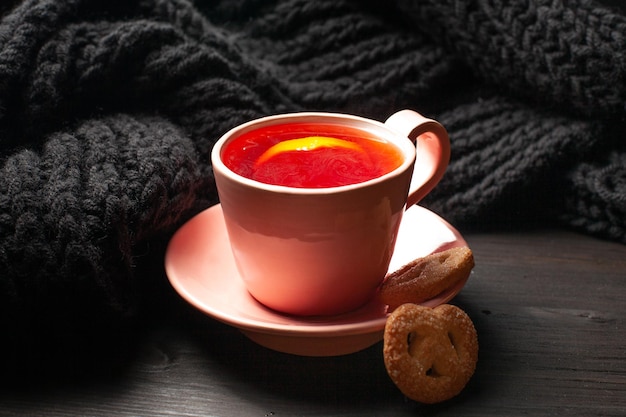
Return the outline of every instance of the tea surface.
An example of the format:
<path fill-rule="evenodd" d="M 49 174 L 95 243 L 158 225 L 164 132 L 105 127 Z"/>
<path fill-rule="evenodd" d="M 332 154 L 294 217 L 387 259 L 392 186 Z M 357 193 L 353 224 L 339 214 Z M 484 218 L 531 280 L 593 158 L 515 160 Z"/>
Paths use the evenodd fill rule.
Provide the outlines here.
<path fill-rule="evenodd" d="M 327 188 L 363 182 L 383 175 L 393 170 L 402 164 L 403 158 L 399 149 L 394 145 L 376 137 L 371 133 L 350 127 L 328 124 L 302 123 L 294 123 L 264 127 L 244 134 L 229 142 L 222 152 L 222 159 L 226 166 L 237 174 L 264 183 L 301 188 Z"/>

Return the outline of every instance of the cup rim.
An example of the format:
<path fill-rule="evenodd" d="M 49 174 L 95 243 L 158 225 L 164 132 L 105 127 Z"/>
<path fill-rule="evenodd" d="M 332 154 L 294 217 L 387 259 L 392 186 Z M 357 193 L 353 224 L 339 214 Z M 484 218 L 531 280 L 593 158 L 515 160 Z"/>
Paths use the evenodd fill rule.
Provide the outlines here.
<path fill-rule="evenodd" d="M 349 114 L 329 112 L 293 112 L 267 116 L 251 120 L 234 127 L 222 135 L 213 146 L 211 153 L 211 160 L 214 173 L 218 171 L 233 181 L 258 189 L 278 193 L 300 195 L 333 194 L 364 188 L 387 181 L 402 174 L 414 164 L 416 157 L 416 148 L 414 143 L 407 137 L 398 132 L 391 127 L 379 121 Z M 380 136 L 379 132 L 385 132 L 384 138 L 398 147 L 404 156 L 402 164 L 394 169 L 382 175 L 362 182 L 332 187 L 308 188 L 279 185 L 266 183 L 248 178 L 234 172 L 223 163 L 221 156 L 221 150 L 230 139 L 265 126 L 297 122 L 328 123 L 334 122 L 363 130 Z"/>

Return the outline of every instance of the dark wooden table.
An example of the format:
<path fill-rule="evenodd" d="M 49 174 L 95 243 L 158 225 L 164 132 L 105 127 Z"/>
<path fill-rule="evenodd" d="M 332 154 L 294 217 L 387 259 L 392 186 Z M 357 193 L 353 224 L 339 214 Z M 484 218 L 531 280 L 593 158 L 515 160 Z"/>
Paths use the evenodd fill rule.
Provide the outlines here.
<path fill-rule="evenodd" d="M 464 235 L 475 253 L 476 267 L 466 287 L 452 302 L 465 310 L 473 320 L 478 331 L 481 348 L 476 373 L 460 396 L 446 403 L 424 406 L 405 399 L 388 378 L 383 364 L 381 343 L 348 356 L 323 358 L 298 357 L 267 350 L 249 341 L 236 330 L 188 310 L 189 314 L 159 321 L 141 334 L 137 350 L 122 368 L 110 373 L 100 372 L 73 380 L 54 380 L 20 389 L 4 391 L 0 396 L 0 415 L 57 416 L 401 416 L 431 415 L 474 416 L 562 415 L 567 416 L 626 416 L 626 246 L 620 245 L 565 231 L 542 229 L 522 232 L 470 233 Z"/>

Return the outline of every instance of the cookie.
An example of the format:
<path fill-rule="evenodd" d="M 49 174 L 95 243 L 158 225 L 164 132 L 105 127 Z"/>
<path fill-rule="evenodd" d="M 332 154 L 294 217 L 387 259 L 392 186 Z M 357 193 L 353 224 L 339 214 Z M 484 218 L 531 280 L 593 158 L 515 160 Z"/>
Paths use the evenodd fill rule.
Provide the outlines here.
<path fill-rule="evenodd" d="M 467 279 L 474 266 L 473 252 L 467 247 L 455 247 L 444 251 L 431 254 L 422 258 L 417 259 L 405 265 L 397 271 L 390 273 L 382 284 L 380 290 L 380 297 L 383 303 L 387 304 L 390 312 L 402 304 L 409 303 L 419 304 L 433 298 L 456 285 L 460 282 Z"/>
<path fill-rule="evenodd" d="M 475 370 L 478 357 L 478 340 L 475 328 L 471 320 L 464 311 L 454 305 L 444 304 L 434 308 L 405 303 L 391 313 L 385 325 L 383 352 L 385 366 L 391 379 L 404 395 L 413 400 L 430 404 L 445 401 L 459 394 L 469 381 Z"/>

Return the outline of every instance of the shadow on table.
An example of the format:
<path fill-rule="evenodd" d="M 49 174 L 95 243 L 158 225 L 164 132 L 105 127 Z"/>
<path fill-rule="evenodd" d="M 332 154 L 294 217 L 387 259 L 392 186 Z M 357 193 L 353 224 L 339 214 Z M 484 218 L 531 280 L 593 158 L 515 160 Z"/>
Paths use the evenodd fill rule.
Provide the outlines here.
<path fill-rule="evenodd" d="M 235 329 L 216 323 L 206 324 L 197 326 L 197 341 L 205 352 L 205 359 L 213 364 L 212 371 L 218 370 L 222 377 L 222 383 L 230 385 L 232 393 L 241 397 L 242 401 L 274 404 L 309 404 L 321 409 L 325 404 L 329 411 L 348 410 L 352 412 L 363 411 L 399 409 L 408 410 L 419 408 L 421 415 L 428 415 L 428 410 L 441 409 L 468 402 L 473 398 L 480 397 L 483 390 L 490 390 L 492 385 L 502 383 L 502 378 L 498 381 L 476 381 L 474 377 L 461 394 L 448 402 L 434 406 L 423 406 L 405 398 L 389 378 L 385 369 L 382 354 L 383 346 L 380 342 L 360 352 L 336 357 L 305 357 L 276 352 L 257 345 Z M 488 324 L 488 314 L 480 311 L 479 307 L 461 299 L 460 305 L 473 317 L 479 315 L 479 334 Z M 480 375 L 482 366 L 488 366 L 486 362 L 480 361 L 476 372 Z M 493 337 L 489 336 L 484 343 L 494 343 Z"/>

